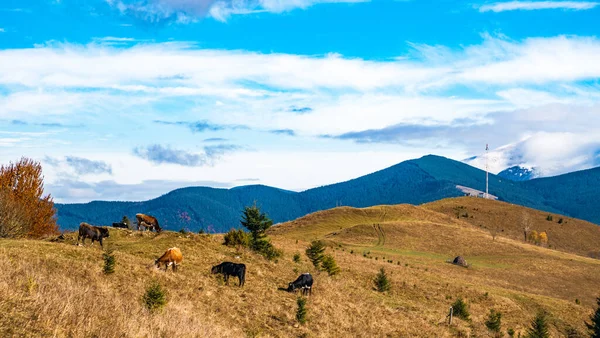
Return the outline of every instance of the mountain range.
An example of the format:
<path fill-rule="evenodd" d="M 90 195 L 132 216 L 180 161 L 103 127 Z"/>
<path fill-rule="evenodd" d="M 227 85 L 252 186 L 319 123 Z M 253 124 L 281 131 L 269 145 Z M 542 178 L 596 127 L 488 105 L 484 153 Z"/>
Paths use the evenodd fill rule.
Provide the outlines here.
<path fill-rule="evenodd" d="M 240 227 L 240 218 L 243 208 L 255 203 L 277 223 L 292 220 L 313 212 L 341 206 L 364 207 L 386 204 L 421 204 L 449 197 L 463 196 L 462 192 L 455 187 L 459 185 L 481 190 L 485 190 L 485 172 L 461 162 L 434 155 L 428 155 L 418 159 L 406 161 L 385 169 L 348 181 L 307 190 L 302 192 L 294 192 L 261 185 L 242 186 L 230 189 L 220 189 L 204 187 L 191 187 L 178 189 L 152 200 L 141 202 L 112 202 L 98 201 L 82 204 L 56 204 L 59 226 L 63 229 L 74 229 L 83 221 L 98 225 L 107 225 L 121 220 L 124 214 L 133 220 L 136 213 L 146 213 L 159 218 L 162 227 L 171 230 L 178 230 L 223 232 Z M 598 224 L 600 220 L 600 211 L 596 207 L 596 202 L 600 197 L 600 167 L 552 177 L 538 178 L 525 181 L 515 181 L 491 174 L 489 178 L 489 192 L 500 200 L 545 211 L 582 219 Z"/>

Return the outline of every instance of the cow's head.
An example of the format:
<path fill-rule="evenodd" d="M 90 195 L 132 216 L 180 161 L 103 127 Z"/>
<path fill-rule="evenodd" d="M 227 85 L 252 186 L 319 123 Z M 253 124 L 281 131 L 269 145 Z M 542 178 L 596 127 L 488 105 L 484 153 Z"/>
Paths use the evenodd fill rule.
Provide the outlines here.
<path fill-rule="evenodd" d="M 288 292 L 292 292 L 295 291 L 295 286 L 293 282 L 291 282 L 288 284 L 288 288 L 287 290 Z"/>
<path fill-rule="evenodd" d="M 102 238 L 106 238 L 109 237 L 109 231 L 108 229 L 103 227 L 99 227 L 100 234 Z"/>
<path fill-rule="evenodd" d="M 214 274 L 219 273 L 219 266 L 213 266 L 211 269 L 211 273 Z"/>

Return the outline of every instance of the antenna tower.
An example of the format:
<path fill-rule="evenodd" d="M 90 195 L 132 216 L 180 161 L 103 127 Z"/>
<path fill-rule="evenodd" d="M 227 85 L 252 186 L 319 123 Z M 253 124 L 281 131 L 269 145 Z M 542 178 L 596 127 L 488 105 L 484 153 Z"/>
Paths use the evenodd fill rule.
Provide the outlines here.
<path fill-rule="evenodd" d="M 488 191 L 489 185 L 489 171 L 488 164 L 489 158 L 488 154 L 489 148 L 487 143 L 486 145 L 486 189 L 485 198 L 488 199 L 489 199 L 489 189 Z"/>

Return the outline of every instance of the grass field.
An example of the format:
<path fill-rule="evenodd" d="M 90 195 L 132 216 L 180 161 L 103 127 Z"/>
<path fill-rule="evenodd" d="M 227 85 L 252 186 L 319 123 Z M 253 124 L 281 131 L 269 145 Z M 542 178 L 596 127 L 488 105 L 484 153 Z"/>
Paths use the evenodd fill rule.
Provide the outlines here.
<path fill-rule="evenodd" d="M 502 222 L 501 210 L 521 215 L 535 211 L 498 202 L 473 199 L 446 200 L 422 206 L 382 206 L 364 209 L 338 208 L 309 215 L 293 222 L 277 225 L 269 231 L 273 243 L 284 251 L 284 256 L 276 262 L 270 262 L 250 251 L 222 246 L 222 235 L 205 235 L 165 232 L 160 235 L 113 229 L 105 244 L 114 247 L 117 264 L 115 274 L 102 274 L 102 252 L 98 246 L 75 247 L 75 234 L 67 234 L 64 242 L 24 240 L 0 240 L 0 313 L 9 315 L 0 316 L 0 336 L 119 337 L 415 337 L 491 336 L 484 327 L 485 316 L 493 308 L 502 312 L 503 332 L 510 328 L 522 333 L 539 308 L 549 311 L 552 336 L 561 337 L 570 328 L 583 333 L 595 299 L 600 293 L 600 261 L 585 256 L 585 252 L 595 250 L 593 244 L 580 250 L 567 242 L 588 243 L 595 230 L 571 218 L 562 226 L 572 228 L 563 235 L 549 226 L 550 244 L 561 251 L 523 243 L 519 236 L 517 221 Z M 296 296 L 281 290 L 302 272 L 311 272 L 315 279 L 313 294 L 308 301 L 308 323 L 299 326 L 295 320 Z M 341 269 L 340 275 L 330 277 L 313 269 L 303 252 L 312 239 L 324 239 Z M 226 286 L 219 277 L 210 274 L 211 266 L 226 260 L 245 263 L 248 268 L 246 285 L 239 289 L 235 278 Z M 162 312 L 150 313 L 142 306 L 141 298 L 147 285 L 156 279 L 167 291 L 168 303 Z M 153 260 L 174 245 L 181 249 L 185 258 L 178 273 L 158 271 L 152 267 Z M 448 308 L 459 296 L 466 300 L 471 311 L 472 322 L 456 319 L 450 328 L 445 321 Z M 372 280 L 380 267 L 386 268 L 392 283 L 391 292 L 379 293 L 374 290 Z M 445 262 L 457 255 L 463 255 L 471 266 L 465 269 Z M 478 221 L 505 229 L 493 240 L 489 228 L 478 226 Z M 467 208 L 474 218 L 455 217 L 453 211 L 458 205 Z M 301 252 L 301 263 L 293 263 L 292 256 Z"/>

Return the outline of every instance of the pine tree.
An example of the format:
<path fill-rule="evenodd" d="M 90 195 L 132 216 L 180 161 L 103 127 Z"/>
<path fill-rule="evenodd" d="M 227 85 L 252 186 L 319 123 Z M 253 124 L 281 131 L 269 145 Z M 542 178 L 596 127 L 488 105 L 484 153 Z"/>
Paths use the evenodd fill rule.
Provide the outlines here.
<path fill-rule="evenodd" d="M 598 297 L 596 301 L 597 301 L 597 308 L 593 315 L 590 317 L 591 323 L 586 323 L 586 325 L 590 331 L 590 337 L 593 338 L 600 338 L 600 297 Z"/>
<path fill-rule="evenodd" d="M 103 254 L 104 266 L 102 271 L 106 274 L 111 274 L 115 272 L 115 268 L 116 260 L 114 256 L 112 247 L 108 246 Z"/>
<path fill-rule="evenodd" d="M 330 276 L 337 275 L 335 274 L 339 273 L 340 269 L 337 265 L 332 255 L 325 255 L 322 260 L 322 264 L 321 265 L 323 270 L 327 272 Z"/>
<path fill-rule="evenodd" d="M 391 286 L 389 280 L 385 271 L 382 267 L 379 272 L 376 276 L 373 281 L 375 285 L 376 290 L 380 292 L 385 292 L 390 290 Z"/>
<path fill-rule="evenodd" d="M 550 337 L 548 329 L 547 316 L 544 311 L 539 311 L 536 316 L 531 323 L 531 327 L 526 330 L 525 338 L 548 338 Z"/>
<path fill-rule="evenodd" d="M 157 281 L 153 281 L 147 286 L 146 291 L 142 297 L 142 301 L 148 310 L 153 311 L 159 310 L 163 308 L 167 303 L 166 292 Z"/>
<path fill-rule="evenodd" d="M 501 316 L 502 316 L 500 312 L 497 312 L 493 309 L 491 309 L 487 319 L 485 323 L 486 327 L 491 331 L 497 336 L 498 336 L 501 330 Z"/>
<path fill-rule="evenodd" d="M 319 269 L 321 265 L 321 263 L 323 259 L 323 255 L 325 250 L 325 246 L 323 242 L 321 241 L 315 240 L 317 241 L 312 241 L 310 246 L 306 249 L 306 254 L 315 267 L 315 268 Z"/>
<path fill-rule="evenodd" d="M 242 217 L 241 223 L 244 227 L 250 231 L 252 238 L 252 246 L 256 247 L 260 246 L 260 242 L 265 240 L 266 236 L 265 232 L 272 226 L 273 222 L 266 214 L 261 212 L 259 208 L 255 204 L 250 207 L 245 207 Z"/>
<path fill-rule="evenodd" d="M 264 213 L 262 213 L 255 203 L 252 207 L 245 207 L 242 217 L 241 224 L 250 231 L 251 238 L 250 239 L 250 248 L 255 251 L 261 254 L 266 258 L 270 260 L 273 260 L 283 255 L 281 250 L 276 249 L 268 239 L 267 240 L 266 232 L 273 224 L 272 220 Z"/>
<path fill-rule="evenodd" d="M 469 321 L 470 319 L 470 313 L 469 313 L 467 304 L 464 302 L 462 298 L 458 298 L 452 305 L 453 311 L 454 316 L 455 316 L 464 320 Z"/>
<path fill-rule="evenodd" d="M 306 322 L 307 309 L 306 308 L 306 299 L 301 297 L 300 297 L 298 298 L 297 299 L 297 306 L 298 306 L 296 314 L 296 318 L 300 324 L 305 324 Z"/>

